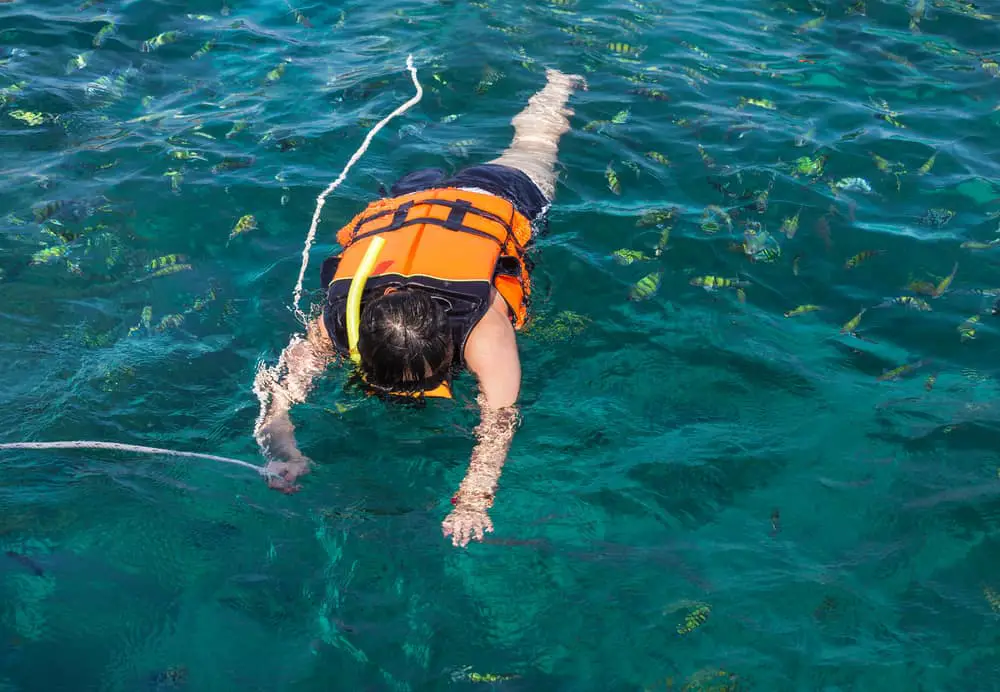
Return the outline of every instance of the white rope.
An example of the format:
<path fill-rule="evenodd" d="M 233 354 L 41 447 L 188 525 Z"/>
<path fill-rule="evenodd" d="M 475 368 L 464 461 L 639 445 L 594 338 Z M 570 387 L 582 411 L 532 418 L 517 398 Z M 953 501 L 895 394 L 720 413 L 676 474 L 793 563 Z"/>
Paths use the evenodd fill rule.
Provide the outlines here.
<path fill-rule="evenodd" d="M 402 114 L 422 100 L 423 90 L 417 76 L 417 71 L 413 64 L 413 57 L 409 54 L 406 65 L 411 74 L 416 93 L 410 100 L 400 106 L 372 128 L 359 148 L 350 159 L 340 174 L 317 198 L 317 203 L 302 254 L 302 263 L 293 296 L 293 308 L 298 319 L 304 324 L 308 320 L 299 307 L 304 279 L 308 266 L 310 250 L 314 240 L 322 209 L 325 204 L 326 197 L 342 183 L 350 170 L 366 151 L 377 134 L 389 121 Z"/>
<path fill-rule="evenodd" d="M 262 467 L 237 459 L 201 453 L 177 451 L 166 449 L 119 443 L 95 441 L 78 440 L 74 441 L 1 443 L 0 450 L 7 449 L 104 449 L 142 453 L 204 459 L 233 464 L 249 468 L 262 475 L 268 475 L 267 471 Z"/>

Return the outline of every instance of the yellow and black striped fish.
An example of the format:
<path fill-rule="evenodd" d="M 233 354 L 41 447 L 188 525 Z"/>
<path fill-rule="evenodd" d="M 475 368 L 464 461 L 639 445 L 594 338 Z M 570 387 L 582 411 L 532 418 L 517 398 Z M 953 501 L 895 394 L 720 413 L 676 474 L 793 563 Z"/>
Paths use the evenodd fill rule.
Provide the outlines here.
<path fill-rule="evenodd" d="M 639 301 L 648 299 L 654 296 L 659 289 L 661 283 L 662 271 L 658 271 L 646 275 L 633 285 L 629 293 L 629 300 L 634 301 Z"/>
<path fill-rule="evenodd" d="M 609 189 L 616 195 L 621 195 L 621 185 L 617 173 L 610 162 L 605 172 L 605 176 Z"/>
<path fill-rule="evenodd" d="M 611 42 L 607 44 L 608 51 L 620 56 L 637 57 L 641 54 L 645 47 L 634 46 L 625 42 Z"/>
<path fill-rule="evenodd" d="M 862 263 L 874 257 L 885 253 L 885 250 L 867 250 L 861 252 L 845 261 L 844 268 L 847 269 L 851 269 L 857 267 Z"/>
<path fill-rule="evenodd" d="M 737 279 L 733 279 L 716 276 L 699 276 L 691 279 L 689 283 L 693 286 L 704 288 L 709 291 L 721 288 L 736 288 L 749 286 L 749 282 Z"/>

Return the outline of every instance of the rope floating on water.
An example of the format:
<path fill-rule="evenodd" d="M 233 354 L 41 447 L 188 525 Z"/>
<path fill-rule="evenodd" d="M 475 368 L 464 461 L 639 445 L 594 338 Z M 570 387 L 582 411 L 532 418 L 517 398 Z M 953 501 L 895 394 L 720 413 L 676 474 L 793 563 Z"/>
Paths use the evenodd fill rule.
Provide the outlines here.
<path fill-rule="evenodd" d="M 41 450 L 58 449 L 102 449 L 191 458 L 203 459 L 238 465 L 251 469 L 261 475 L 269 475 L 265 468 L 241 460 L 215 455 L 158 448 L 136 445 L 97 441 L 75 440 L 73 441 L 0 443 L 0 450 L 7 449 L 37 449 Z"/>
<path fill-rule="evenodd" d="M 367 150 L 376 134 L 389 122 L 396 117 L 402 114 L 421 101 L 423 94 L 423 90 L 417 76 L 417 71 L 413 64 L 413 56 L 408 54 L 406 66 L 410 73 L 416 92 L 414 96 L 396 109 L 372 128 L 367 135 L 359 148 L 350 159 L 338 177 L 317 197 L 317 203 L 302 254 L 302 263 L 293 296 L 293 306 L 295 314 L 304 325 L 307 319 L 299 307 L 304 279 L 307 270 L 309 259 L 309 253 L 314 240 L 322 209 L 325 204 L 326 197 L 336 189 L 345 179 L 349 171 Z"/>
<path fill-rule="evenodd" d="M 411 54 L 407 58 L 406 66 L 410 73 L 416 92 L 414 96 L 383 119 L 370 130 L 359 148 L 349 160 L 339 176 L 317 197 L 317 203 L 302 254 L 302 263 L 293 296 L 293 305 L 296 316 L 304 325 L 307 319 L 299 307 L 304 279 L 308 267 L 309 253 L 315 237 L 322 209 L 328 196 L 344 181 L 349 171 L 367 150 L 373 139 L 388 122 L 405 112 L 421 101 L 424 92 L 418 78 Z M 248 468 L 263 476 L 271 475 L 265 468 L 241 460 L 215 455 L 109 442 L 80 440 L 71 441 L 0 443 L 0 450 L 9 449 L 33 449 L 40 450 L 63 449 L 101 449 L 209 460 L 237 465 Z"/>

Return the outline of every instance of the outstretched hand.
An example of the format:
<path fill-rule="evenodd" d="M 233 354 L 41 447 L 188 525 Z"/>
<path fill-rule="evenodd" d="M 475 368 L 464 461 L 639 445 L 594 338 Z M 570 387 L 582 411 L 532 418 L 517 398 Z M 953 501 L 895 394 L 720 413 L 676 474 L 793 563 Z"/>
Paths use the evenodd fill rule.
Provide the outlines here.
<path fill-rule="evenodd" d="M 295 482 L 298 477 L 309 473 L 309 459 L 302 456 L 289 461 L 270 461 L 265 468 L 264 473 L 269 487 L 284 493 L 290 494 L 295 492 L 301 488 Z"/>
<path fill-rule="evenodd" d="M 442 523 L 443 535 L 446 537 L 451 536 L 453 545 L 457 547 L 466 547 L 471 540 L 483 541 L 485 533 L 492 532 L 494 527 L 485 507 L 478 507 L 461 504 L 454 508 Z"/>

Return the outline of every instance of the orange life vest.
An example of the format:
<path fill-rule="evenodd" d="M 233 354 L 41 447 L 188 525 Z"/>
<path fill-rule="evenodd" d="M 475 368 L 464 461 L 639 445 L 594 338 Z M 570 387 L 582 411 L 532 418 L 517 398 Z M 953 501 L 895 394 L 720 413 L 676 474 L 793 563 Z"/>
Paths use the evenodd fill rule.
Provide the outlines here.
<path fill-rule="evenodd" d="M 518 330 L 525 324 L 530 293 L 529 263 L 524 251 L 531 238 L 531 222 L 508 201 L 498 196 L 444 187 L 375 201 L 337 232 L 337 242 L 344 248 L 341 254 L 325 260 L 321 280 L 328 293 L 323 319 L 336 348 L 344 355 L 348 354 L 345 311 L 349 286 L 373 237 L 380 235 L 386 241 L 362 295 L 362 311 L 368 298 L 382 295 L 387 288 L 415 287 L 424 289 L 445 305 L 455 347 L 456 364 L 462 365 L 464 346 L 469 334 L 489 308 L 494 287 L 506 301 L 513 326 Z M 427 396 L 448 394 L 426 392 Z"/>

